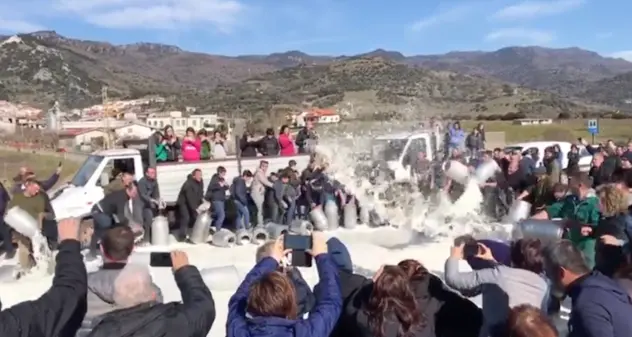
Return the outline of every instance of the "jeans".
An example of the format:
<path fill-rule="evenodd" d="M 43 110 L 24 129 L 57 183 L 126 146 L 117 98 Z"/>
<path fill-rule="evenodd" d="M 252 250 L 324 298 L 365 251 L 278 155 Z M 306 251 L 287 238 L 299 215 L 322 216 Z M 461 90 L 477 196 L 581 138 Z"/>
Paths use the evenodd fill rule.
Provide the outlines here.
<path fill-rule="evenodd" d="M 256 219 L 256 225 L 259 226 L 263 226 L 264 224 L 264 213 L 265 195 L 263 194 L 256 193 L 252 192 L 251 195 L 254 205 L 255 205 L 257 214 Z"/>
<path fill-rule="evenodd" d="M 155 217 L 156 212 L 151 208 L 144 208 L 142 213 L 143 215 L 144 238 L 145 241 L 149 241 L 151 237 L 151 230 L 153 218 Z"/>
<path fill-rule="evenodd" d="M 222 227 L 226 217 L 225 210 L 225 201 L 212 201 L 211 204 L 212 204 L 213 222 L 212 226 L 216 228 L 214 230 L 219 231 Z"/>
<path fill-rule="evenodd" d="M 242 229 L 244 228 L 249 229 L 250 227 L 250 215 L 248 207 L 239 201 L 238 200 L 234 200 L 235 205 L 237 210 L 236 229 Z"/>
<path fill-rule="evenodd" d="M 289 226 L 294 218 L 296 211 L 296 202 L 294 201 L 290 203 L 289 202 L 287 210 L 286 208 L 285 211 L 285 219 L 284 224 Z"/>
<path fill-rule="evenodd" d="M 91 253 L 96 253 L 97 248 L 97 244 L 103 235 L 108 229 L 112 227 L 113 223 L 112 217 L 108 215 L 101 212 L 96 212 L 98 213 L 93 213 L 93 223 L 94 231 L 91 240 L 89 249 Z"/>

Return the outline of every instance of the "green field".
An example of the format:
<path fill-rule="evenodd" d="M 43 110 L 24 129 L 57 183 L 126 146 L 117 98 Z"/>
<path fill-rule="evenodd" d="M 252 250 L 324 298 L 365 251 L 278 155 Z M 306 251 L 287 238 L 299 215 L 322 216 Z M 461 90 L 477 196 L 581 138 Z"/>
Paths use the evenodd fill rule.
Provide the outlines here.
<path fill-rule="evenodd" d="M 540 140 L 561 141 L 574 141 L 579 137 L 584 137 L 589 143 L 592 139 L 587 130 L 587 120 L 577 119 L 575 120 L 561 120 L 549 125 L 530 125 L 528 126 L 516 125 L 509 121 L 483 121 L 486 131 L 494 131 L 505 132 L 505 139 L 507 143 L 511 143 Z M 620 142 L 627 142 L 632 136 L 632 120 L 624 119 L 617 120 L 613 119 L 601 119 L 599 122 L 599 134 L 595 136 L 595 142 L 605 141 L 609 139 Z M 480 123 L 479 121 L 462 121 L 461 123 L 464 129 L 468 131 Z"/>
<path fill-rule="evenodd" d="M 31 169 L 36 175 L 39 180 L 46 179 L 53 173 L 61 160 L 63 167 L 60 182 L 65 181 L 71 178 L 77 170 L 80 165 L 77 161 L 66 160 L 62 157 L 55 154 L 34 150 L 27 150 L 17 151 L 4 149 L 0 151 L 0 182 L 8 188 L 12 187 L 13 179 L 17 174 L 21 166 L 25 166 Z"/>

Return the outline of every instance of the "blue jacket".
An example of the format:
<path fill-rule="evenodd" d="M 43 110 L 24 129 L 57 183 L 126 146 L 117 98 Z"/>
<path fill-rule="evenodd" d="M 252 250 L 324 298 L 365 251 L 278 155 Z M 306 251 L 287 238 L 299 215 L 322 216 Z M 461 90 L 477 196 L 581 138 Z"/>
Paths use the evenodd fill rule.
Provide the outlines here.
<path fill-rule="evenodd" d="M 246 318 L 246 308 L 249 288 L 264 275 L 276 270 L 278 266 L 277 261 L 270 257 L 261 260 L 247 275 L 229 302 L 229 309 L 226 326 L 227 337 L 328 337 L 336 324 L 341 311 L 342 304 L 339 277 L 333 260 L 329 254 L 321 254 L 315 258 L 320 281 L 326 289 L 317 296 L 315 306 L 307 319 L 301 319 L 293 320 L 276 317 L 262 317 Z"/>
<path fill-rule="evenodd" d="M 232 197 L 243 205 L 248 205 L 248 192 L 246 184 L 243 178 L 237 176 L 233 181 L 230 187 L 230 193 Z"/>
<path fill-rule="evenodd" d="M 327 242 L 328 252 L 333 262 L 338 270 L 344 271 L 348 273 L 353 273 L 353 265 L 350 254 L 345 244 L 341 242 L 338 238 L 332 236 Z M 321 290 L 322 287 L 319 281 L 314 287 L 314 294 L 317 295 Z"/>
<path fill-rule="evenodd" d="M 632 336 L 632 301 L 625 290 L 615 280 L 604 275 L 597 271 L 594 271 L 574 282 L 568 289 L 568 293 L 572 301 L 572 308 L 568 324 L 569 337 L 609 337 Z"/>
<path fill-rule="evenodd" d="M 215 201 L 226 201 L 226 190 L 229 188 L 226 186 L 220 186 L 220 179 L 219 174 L 215 173 L 212 177 L 205 194 L 205 199 L 212 202 Z"/>
<path fill-rule="evenodd" d="M 452 125 L 449 129 L 449 142 L 452 147 L 461 147 L 465 145 L 465 132 L 461 129 L 455 129 Z"/>

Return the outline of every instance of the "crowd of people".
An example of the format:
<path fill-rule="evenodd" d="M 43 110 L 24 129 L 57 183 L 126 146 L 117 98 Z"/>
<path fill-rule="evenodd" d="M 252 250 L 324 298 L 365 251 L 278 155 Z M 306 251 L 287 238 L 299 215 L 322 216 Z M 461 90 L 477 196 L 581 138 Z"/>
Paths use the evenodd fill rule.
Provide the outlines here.
<path fill-rule="evenodd" d="M 580 140 L 593 157 L 590 172 L 580 172 L 578 144 L 571 148 L 566 166 L 562 164 L 559 145 L 545 149 L 541 168 L 536 165 L 539 153 L 484 151 L 484 129 L 481 125 L 466 138 L 456 123 L 447 129 L 449 160 L 457 160 L 472 168 L 495 160 L 500 169 L 480 187 L 486 197 L 483 207 L 490 217 L 499 217 L 498 204 L 508 207 L 517 200 L 529 201 L 533 220 L 563 219 L 563 237 L 526 237 L 507 242 L 465 236 L 457 238 L 445 264 L 443 280 L 428 271 L 421 262 L 411 258 L 396 265 L 384 265 L 370 278 L 355 272 L 352 257 L 342 241 L 313 232 L 311 252 L 318 270 L 319 282 L 312 289 L 296 267 L 288 266 L 282 238 L 263 244 L 257 251 L 255 267 L 247 274 L 228 303 L 227 336 L 274 336 L 481 337 L 558 337 L 557 327 L 552 323 L 565 299 L 570 298 L 569 337 L 632 337 L 632 249 L 632 219 L 629 200 L 632 189 L 632 142 L 626 148 L 609 142 L 595 147 Z M 171 253 L 175 281 L 181 293 L 182 302 L 164 303 L 160 289 L 154 283 L 147 268 L 127 262 L 138 240 L 149 241 L 151 220 L 161 206 L 155 167 L 149 167 L 138 183 L 130 173 L 122 172 L 105 188 L 105 197 L 93 207 L 94 233 L 90 242 L 90 258 L 100 254 L 105 262 L 101 270 L 86 275 L 78 242 L 81 238 L 78 221 L 64 220 L 47 230 L 42 224 L 41 230 L 58 251 L 53 286 L 38 300 L 19 304 L 0 312 L 0 328 L 9 336 L 133 336 L 178 335 L 206 336 L 215 322 L 215 301 L 196 267 L 189 265 L 185 252 Z M 231 182 L 225 181 L 226 169 L 220 166 L 205 190 L 200 169 L 193 170 L 183 185 L 177 199 L 179 238 L 182 242 L 206 203 L 210 206 L 215 232 L 230 222 L 225 213 L 230 203 L 237 213 L 233 226 L 248 229 L 270 220 L 285 225 L 332 200 L 341 208 L 355 199 L 340 184 L 328 178 L 320 164 L 314 161 L 301 173 L 291 159 L 281 172 L 268 172 L 268 163 L 263 157 L 256 172 L 246 170 Z M 48 198 L 41 191 L 53 185 L 39 180 L 25 167 L 13 190 L 11 202 L 6 191 L 0 191 L 0 207 L 20 206 L 43 224 L 52 211 Z M 201 160 L 200 155 L 184 154 L 185 150 L 199 151 L 201 141 L 211 139 L 193 130 L 181 141 L 167 129 L 156 147 L 156 158 L 160 161 L 165 150 L 167 160 Z M 241 151 L 246 156 L 269 155 L 273 150 L 280 154 L 288 143 L 300 147 L 298 139 L 292 140 L 283 128 L 277 138 L 272 130 L 263 138 L 251 143 L 246 133 Z M 20 269 L 26 271 L 33 266 L 31 242 L 17 235 Z M 455 200 L 464 193 L 464 185 L 447 179 L 439 185 Z M 5 240 L 9 227 L 4 225 L 2 233 L 6 252 L 14 240 Z M 480 309 L 467 298 L 480 295 L 483 301 Z M 459 266 L 464 259 L 473 271 L 463 272 Z M 212 136 L 217 146 L 222 136 Z"/>
<path fill-rule="evenodd" d="M 343 242 L 336 238 L 327 239 L 321 232 L 312 232 L 312 254 L 320 278 L 313 288 L 308 285 L 297 268 L 287 264 L 287 251 L 282 237 L 259 246 L 256 255 L 256 264 L 245 277 L 228 303 L 228 314 L 225 326 L 227 336 L 324 336 L 515 337 L 557 337 L 558 333 L 550 318 L 558 314 L 560 301 L 567 296 L 572 300 L 568 328 L 570 337 L 596 336 L 628 337 L 632 331 L 632 307 L 629 251 L 623 251 L 624 258 L 611 274 L 602 273 L 599 263 L 593 270 L 588 266 L 584 254 L 569 240 L 546 242 L 539 239 L 522 239 L 508 243 L 489 240 L 476 240 L 470 236 L 458 237 L 445 264 L 444 282 L 415 259 L 404 260 L 396 265 L 384 265 L 370 278 L 354 271 L 352 257 Z M 206 336 L 215 322 L 216 304 L 198 269 L 189 264 L 186 253 L 174 251 L 171 256 L 174 279 L 182 298 L 181 302 L 165 302 L 147 267 L 128 261 L 135 247 L 133 230 L 126 226 L 113 227 L 104 233 L 100 248 L 105 258 L 103 267 L 87 274 L 80 250 L 78 220 L 68 219 L 58 223 L 59 251 L 56 258 L 56 271 L 51 288 L 38 299 L 17 304 L 0 312 L 0 330 L 7 336 Z M 466 298 L 481 294 L 482 309 Z M 466 260 L 473 271 L 461 272 L 459 260 Z M 606 240 L 603 245 L 613 245 L 603 253 L 609 254 L 620 242 Z"/>
<path fill-rule="evenodd" d="M 228 316 L 225 324 L 227 336 L 455 336 L 558 336 L 546 315 L 549 295 L 546 276 L 559 275 L 550 284 L 562 284 L 570 288 L 569 297 L 578 296 L 571 313 L 571 324 L 577 324 L 571 336 L 623 336 L 632 331 L 627 319 L 626 293 L 618 291 L 616 283 L 584 266 L 582 256 L 567 240 L 548 246 L 551 255 L 540 254 L 541 244 L 538 240 L 522 240 L 510 245 L 508 255 L 495 260 L 493 256 L 505 254 L 501 248 L 493 250 L 478 242 L 481 252 L 467 258 L 485 260 L 490 265 L 469 273 L 460 273 L 454 264 L 464 257 L 465 241 L 454 247 L 446 265 L 446 282 L 456 290 L 451 289 L 414 259 L 405 260 L 396 265 L 384 265 L 370 278 L 354 272 L 352 258 L 344 243 L 335 238 L 327 239 L 322 233 L 313 232 L 311 251 L 320 279 L 313 289 L 307 285 L 298 269 L 287 264 L 283 237 L 266 243 L 257 250 L 256 264 L 245 277 L 228 303 Z M 106 260 L 99 270 L 87 274 L 80 250 L 78 220 L 68 219 L 58 223 L 60 241 L 52 287 L 37 300 L 20 303 L 0 312 L 0 330 L 7 336 L 206 336 L 215 322 L 215 303 L 197 268 L 189 264 L 187 254 L 176 250 L 171 253 L 173 275 L 181 294 L 182 302 L 164 302 L 161 292 L 152 280 L 148 267 L 127 262 L 134 248 L 134 233 L 128 226 L 120 226 L 106 230 L 100 247 Z M 483 310 L 464 297 L 474 295 L 477 290 L 483 294 Z M 544 267 L 549 258 L 551 271 L 558 274 L 548 274 Z M 604 307 L 613 319 L 604 319 Z M 598 298 L 606 303 L 594 303 Z"/>
<path fill-rule="evenodd" d="M 227 134 L 217 130 L 211 135 L 204 129 L 196 130 L 191 127 L 187 128 L 184 137 L 180 138 L 175 134 L 172 126 L 166 125 L 162 132 L 156 132 L 152 138 L 152 153 L 158 163 L 165 162 L 191 162 L 214 159 L 224 159 L 230 151 L 226 145 L 228 141 Z M 307 121 L 306 125 L 296 135 L 292 135 L 290 127 L 286 125 L 281 126 L 277 135 L 273 128 L 268 128 L 263 137 L 255 137 L 252 131 L 245 131 L 239 140 L 239 148 L 241 157 L 272 156 L 291 156 L 301 153 L 308 153 L 312 140 L 318 140 L 312 121 Z"/>

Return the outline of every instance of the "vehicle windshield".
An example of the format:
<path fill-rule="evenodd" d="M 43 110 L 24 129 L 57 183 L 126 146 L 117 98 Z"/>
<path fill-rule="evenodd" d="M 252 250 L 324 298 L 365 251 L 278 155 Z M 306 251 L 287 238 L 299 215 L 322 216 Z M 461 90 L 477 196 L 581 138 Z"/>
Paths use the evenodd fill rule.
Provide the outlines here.
<path fill-rule="evenodd" d="M 77 172 L 73 178 L 70 183 L 75 186 L 85 186 L 91 177 L 92 177 L 99 166 L 104 159 L 103 156 L 90 155 L 84 162 Z"/>
<path fill-rule="evenodd" d="M 400 158 L 409 139 L 377 139 L 373 141 L 372 151 L 374 159 L 378 160 L 391 161 L 399 161 Z"/>

